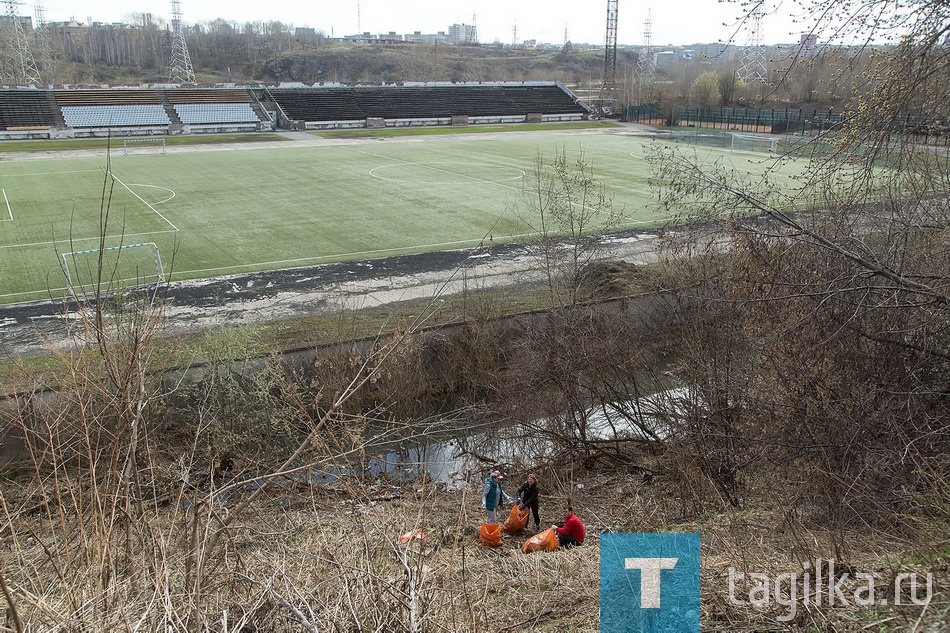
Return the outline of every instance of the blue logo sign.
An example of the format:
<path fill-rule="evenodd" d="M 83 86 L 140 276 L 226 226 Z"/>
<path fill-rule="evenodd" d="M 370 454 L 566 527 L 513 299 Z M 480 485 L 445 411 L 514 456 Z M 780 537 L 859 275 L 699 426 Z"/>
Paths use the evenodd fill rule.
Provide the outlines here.
<path fill-rule="evenodd" d="M 606 633 L 700 633 L 700 539 L 698 533 L 645 533 L 641 534 L 607 533 L 600 536 L 600 632 Z"/>

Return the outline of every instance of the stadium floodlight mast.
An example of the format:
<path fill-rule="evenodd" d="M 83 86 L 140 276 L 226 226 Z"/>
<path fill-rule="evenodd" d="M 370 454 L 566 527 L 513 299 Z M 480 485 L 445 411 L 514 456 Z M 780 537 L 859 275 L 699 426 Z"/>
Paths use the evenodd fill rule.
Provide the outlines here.
<path fill-rule="evenodd" d="M 607 20 L 605 42 L 605 52 L 603 76 L 600 98 L 600 110 L 603 114 L 608 112 L 607 103 L 614 100 L 616 85 L 617 26 L 618 8 L 618 0 L 607 0 Z"/>

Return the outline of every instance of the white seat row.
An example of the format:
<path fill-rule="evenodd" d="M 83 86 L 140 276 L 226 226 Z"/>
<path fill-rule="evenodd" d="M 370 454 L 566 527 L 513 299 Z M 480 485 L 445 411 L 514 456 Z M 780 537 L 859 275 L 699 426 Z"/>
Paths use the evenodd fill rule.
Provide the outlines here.
<path fill-rule="evenodd" d="M 248 103 L 211 103 L 209 104 L 175 104 L 173 107 L 183 123 L 188 124 L 231 123 L 244 123 L 257 122 L 261 120 Z"/>
<path fill-rule="evenodd" d="M 112 105 L 90 106 L 61 106 L 65 124 L 70 127 L 106 127 L 148 125 L 169 125 L 171 122 L 162 105 L 158 104 L 146 105 Z"/>

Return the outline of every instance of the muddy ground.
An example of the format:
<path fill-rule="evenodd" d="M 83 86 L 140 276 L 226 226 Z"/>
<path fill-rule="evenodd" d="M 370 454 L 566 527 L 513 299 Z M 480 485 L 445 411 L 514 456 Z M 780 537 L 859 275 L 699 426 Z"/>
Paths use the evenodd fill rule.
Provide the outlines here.
<path fill-rule="evenodd" d="M 165 333 L 185 333 L 210 328 L 243 325 L 310 314 L 315 312 L 365 308 L 405 300 L 450 295 L 480 288 L 491 288 L 539 279 L 538 261 L 527 245 L 509 244 L 477 249 L 455 250 L 236 275 L 203 280 L 172 282 L 163 293 L 166 304 Z M 51 343 L 57 346 L 66 345 L 65 328 L 68 321 L 76 318 L 75 303 L 58 300 L 45 300 L 0 306 L 0 353 L 8 357 L 47 353 Z M 656 233 L 638 231 L 616 234 L 603 238 L 603 257 L 642 265 L 656 260 Z"/>

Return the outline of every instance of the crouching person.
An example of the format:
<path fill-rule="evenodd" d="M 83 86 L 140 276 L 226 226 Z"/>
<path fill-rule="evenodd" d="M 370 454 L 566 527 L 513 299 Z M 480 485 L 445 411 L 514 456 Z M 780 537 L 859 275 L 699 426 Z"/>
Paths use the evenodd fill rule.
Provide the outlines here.
<path fill-rule="evenodd" d="M 563 548 L 577 546 L 581 545 L 585 539 L 586 535 L 585 527 L 581 521 L 574 513 L 571 504 L 566 504 L 563 509 L 564 523 L 560 526 L 552 526 L 555 530 L 557 537 L 559 547 Z"/>

